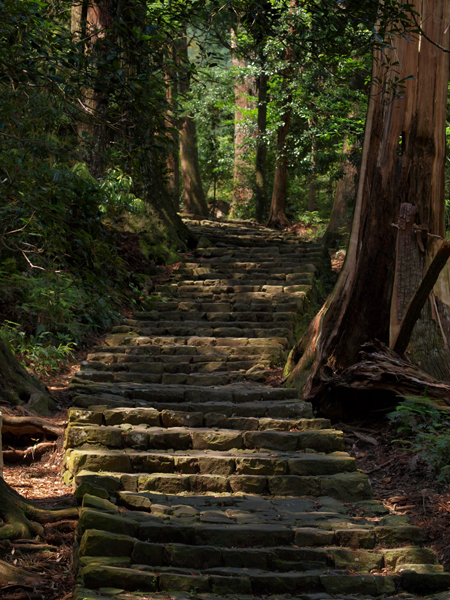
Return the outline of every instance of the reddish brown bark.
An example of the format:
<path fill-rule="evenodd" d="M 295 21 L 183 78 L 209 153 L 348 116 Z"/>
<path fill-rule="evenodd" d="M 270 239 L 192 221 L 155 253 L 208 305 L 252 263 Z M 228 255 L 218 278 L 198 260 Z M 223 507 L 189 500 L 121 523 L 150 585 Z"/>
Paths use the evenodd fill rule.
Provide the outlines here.
<path fill-rule="evenodd" d="M 232 47 L 232 64 L 236 73 L 234 84 L 235 110 L 234 125 L 234 167 L 233 180 L 234 184 L 233 197 L 230 212 L 232 216 L 237 214 L 239 208 L 248 206 L 252 200 L 253 192 L 248 172 L 250 166 L 247 159 L 249 150 L 247 143 L 249 135 L 247 126 L 247 112 L 254 107 L 251 97 L 255 95 L 255 83 L 253 79 L 243 76 L 242 71 L 246 65 L 246 61 L 236 54 L 236 33 L 233 29 L 231 33 Z"/>
<path fill-rule="evenodd" d="M 317 347 L 311 373 L 304 390 L 304 396 L 314 400 L 319 409 L 324 409 L 326 388 L 320 374 L 325 366 L 336 374 L 358 362 L 361 345 L 376 338 L 387 344 L 424 274 L 424 265 L 436 254 L 439 236 L 443 236 L 443 172 L 445 149 L 445 122 L 449 63 L 448 56 L 422 37 L 411 33 L 410 40 L 402 37 L 389 38 L 389 45 L 376 53 L 378 60 L 374 61 L 372 90 L 369 104 L 357 201 L 347 257 L 343 270 L 332 296 L 314 323 L 316 336 L 309 332 L 309 339 Z M 414 7 L 421 15 L 421 21 L 427 35 L 438 43 L 448 46 L 447 26 L 450 20 L 450 4 L 441 0 L 414 0 Z M 433 331 L 427 334 L 423 344 L 438 357 L 439 377 L 449 379 L 448 352 Z M 400 208 L 407 202 L 416 208 L 404 246 L 410 254 L 397 246 L 397 224 L 402 230 Z M 433 292 L 440 299 L 437 308 L 441 322 L 448 313 L 449 297 L 448 270 L 444 270 Z M 304 340 L 293 353 L 293 362 L 297 364 L 291 376 L 291 380 L 300 379 L 306 363 L 299 351 L 306 345 Z M 399 61 L 400 65 L 394 69 L 386 70 L 386 57 Z M 415 77 L 404 81 L 404 89 L 399 93 L 395 76 L 400 78 Z M 421 234 L 415 234 L 413 223 Z"/>
<path fill-rule="evenodd" d="M 202 185 L 199 165 L 196 126 L 194 119 L 190 115 L 186 114 L 183 119 L 180 131 L 180 153 L 181 171 L 184 188 L 184 207 L 183 212 L 205 216 L 209 213 Z M 186 66 L 179 85 L 180 93 L 186 95 L 189 93 L 190 85 L 190 80 L 188 68 L 188 42 L 185 35 L 180 43 L 179 52 L 181 58 Z"/>
<path fill-rule="evenodd" d="M 171 45 L 168 54 L 168 59 L 170 64 L 166 71 L 166 93 L 168 108 L 166 118 L 166 127 L 168 128 L 170 139 L 167 156 L 167 188 L 173 203 L 175 210 L 179 212 L 180 204 L 180 179 L 179 156 L 179 136 L 176 128 L 178 124 L 175 118 L 175 112 L 178 102 L 178 80 L 174 67 L 177 62 L 177 55 L 178 53 L 176 45 Z"/>
<path fill-rule="evenodd" d="M 290 224 L 289 220 L 286 215 L 287 187 L 288 187 L 287 174 L 288 160 L 286 150 L 286 143 L 289 132 L 292 110 L 292 94 L 290 90 L 290 85 L 293 74 L 294 52 L 293 46 L 289 45 L 286 51 L 286 63 L 287 65 L 282 74 L 282 87 L 284 99 L 281 122 L 277 132 L 277 145 L 276 164 L 269 217 L 267 223 L 268 226 L 283 227 Z M 290 0 L 289 4 L 291 13 L 295 9 L 296 5 L 296 0 Z M 294 29 L 291 27 L 290 33 L 294 34 Z"/>
<path fill-rule="evenodd" d="M 268 77 L 266 73 L 262 71 L 259 78 L 258 87 L 257 133 L 256 164 L 255 208 L 255 216 L 258 222 L 262 222 L 267 209 L 266 176 L 267 171 L 266 167 L 267 151 L 267 145 L 265 140 L 267 119 L 267 101 Z M 261 60 L 263 67 L 265 62 Z"/>

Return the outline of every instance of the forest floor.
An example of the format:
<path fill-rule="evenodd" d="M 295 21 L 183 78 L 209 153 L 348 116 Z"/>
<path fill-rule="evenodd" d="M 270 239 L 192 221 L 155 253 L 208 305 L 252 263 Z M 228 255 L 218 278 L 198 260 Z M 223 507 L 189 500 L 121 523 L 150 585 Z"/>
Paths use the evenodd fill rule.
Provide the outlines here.
<path fill-rule="evenodd" d="M 376 421 L 337 423 L 336 427 L 344 431 L 347 451 L 357 459 L 359 469 L 369 475 L 376 499 L 388 507 L 392 514 L 407 515 L 412 523 L 422 526 L 426 537 L 426 544 L 433 548 L 446 569 L 450 571 L 450 492 L 428 471 L 415 454 L 410 451 L 398 440 L 397 425 L 388 421 L 385 416 Z M 71 567 L 71 554 L 75 522 L 55 529 L 50 525 L 46 526 L 46 543 L 56 546 L 54 551 L 37 553 L 22 552 L 5 542 L 0 547 L 0 559 L 48 577 L 49 587 L 35 600 L 71 600 L 74 582 Z M 76 504 L 71 492 L 63 483 L 60 476 L 63 454 L 63 440 L 59 439 L 56 451 L 28 465 L 5 465 L 4 480 L 23 496 L 46 508 L 53 508 L 62 501 L 67 505 Z M 56 422 L 66 419 L 69 405 L 68 382 L 86 355 L 81 353 L 67 371 L 49 378 L 46 382 L 58 403 L 59 411 L 49 418 Z M 21 600 L 30 596 L 18 596 L 13 585 L 11 589 L 1 588 L 0 592 L 2 600 Z M 274 369 L 268 381 L 272 385 L 280 385 L 282 381 L 281 370 Z"/>
<path fill-rule="evenodd" d="M 391 513 L 408 516 L 411 522 L 422 527 L 426 537 L 426 544 L 433 548 L 446 569 L 450 571 L 450 493 L 421 462 L 417 455 L 410 451 L 398 438 L 397 426 L 381 415 L 378 420 L 340 423 L 335 425 L 344 431 L 347 451 L 357 459 L 358 468 L 369 475 L 376 499 L 388 507 Z M 75 522 L 66 521 L 58 524 L 45 526 L 45 542 L 55 547 L 52 551 L 34 552 L 23 551 L 7 541 L 0 542 L 0 559 L 44 576 L 48 581 L 48 586 L 37 594 L 31 590 L 21 591 L 20 586 L 0 586 L 0 597 L 4 600 L 71 600 L 74 583 L 71 561 Z M 61 477 L 63 454 L 63 438 L 57 441 L 56 450 L 27 465 L 17 464 L 5 465 L 4 480 L 20 494 L 44 508 L 53 508 L 62 502 L 67 506 L 76 503 L 70 489 L 63 484 Z M 44 382 L 55 399 L 58 409 L 48 420 L 58 423 L 66 421 L 70 402 L 68 386 L 70 380 L 90 350 L 75 354 L 77 355 L 65 371 L 46 378 Z M 282 368 L 272 370 L 266 383 L 273 386 L 281 386 L 283 381 Z M 331 256 L 334 273 L 340 272 L 345 254 L 337 252 Z M 167 269 L 162 278 L 168 277 L 176 265 Z M 92 347 L 99 340 L 91 340 Z M 5 439 L 4 450 L 8 447 Z"/>

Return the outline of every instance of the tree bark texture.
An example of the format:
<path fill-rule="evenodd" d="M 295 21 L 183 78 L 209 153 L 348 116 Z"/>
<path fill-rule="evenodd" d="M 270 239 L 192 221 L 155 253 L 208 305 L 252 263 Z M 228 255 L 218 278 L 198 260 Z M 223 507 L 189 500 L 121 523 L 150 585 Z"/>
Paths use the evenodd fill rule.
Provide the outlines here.
<path fill-rule="evenodd" d="M 181 171 L 184 188 L 184 208 L 183 212 L 203 216 L 208 216 L 208 209 L 202 185 L 199 165 L 196 126 L 194 119 L 188 114 L 184 116 L 180 131 L 180 153 Z M 179 84 L 180 93 L 186 95 L 189 93 L 190 85 L 189 69 L 186 67 Z M 187 38 L 185 35 L 180 44 L 180 56 L 186 66 L 188 65 L 188 43 Z"/>
<path fill-rule="evenodd" d="M 166 118 L 166 126 L 169 132 L 170 140 L 167 156 L 167 171 L 168 175 L 167 188 L 175 209 L 178 212 L 180 208 L 180 179 L 179 156 L 179 136 L 178 132 L 179 124 L 175 118 L 175 113 L 178 103 L 178 78 L 175 72 L 174 66 L 177 62 L 178 49 L 176 44 L 172 44 L 169 49 L 168 54 L 168 60 L 172 63 L 166 71 L 166 92 L 168 107 Z"/>
<path fill-rule="evenodd" d="M 235 217 L 238 213 L 240 208 L 249 206 L 253 196 L 253 191 L 248 171 L 250 166 L 246 158 L 249 152 L 247 142 L 249 135 L 247 125 L 247 112 L 254 107 L 251 97 L 255 95 L 255 83 L 253 79 L 243 76 L 242 71 L 246 66 L 246 61 L 237 55 L 236 50 L 236 32 L 232 29 L 231 36 L 232 50 L 231 52 L 232 64 L 235 70 L 234 90 L 235 106 L 234 129 L 234 166 L 233 179 L 234 183 L 233 194 L 233 199 L 230 210 L 230 214 Z"/>
<path fill-rule="evenodd" d="M 375 51 L 371 96 L 369 103 L 358 192 L 347 258 L 335 289 L 325 308 L 316 318 L 306 336 L 316 349 L 312 371 L 304 389 L 304 397 L 314 399 L 319 408 L 324 396 L 324 385 L 320 374 L 325 365 L 338 373 L 357 363 L 361 346 L 368 341 L 377 339 L 388 345 L 391 332 L 395 334 L 407 306 L 439 246 L 439 237 L 444 235 L 443 171 L 445 151 L 445 126 L 449 64 L 448 55 L 419 35 L 410 33 L 409 38 L 388 36 L 386 48 Z M 427 348 L 428 358 L 416 363 L 431 374 L 448 380 L 450 373 L 447 351 L 437 322 L 439 316 L 443 329 L 447 331 L 449 296 L 449 271 L 445 268 L 434 288 L 436 317 L 432 320 L 431 302 L 429 317 L 424 315 L 427 333 L 416 327 L 413 336 L 413 348 L 417 334 L 424 337 L 420 345 Z M 448 46 L 447 26 L 450 20 L 450 3 L 439 0 L 414 0 L 413 7 L 421 16 L 422 27 L 427 35 L 441 45 Z M 300 379 L 306 360 L 302 358 L 301 349 L 305 344 L 304 339 L 293 352 L 292 363 L 297 363 L 290 380 Z M 387 58 L 400 63 L 398 67 L 386 68 Z M 397 79 L 411 78 L 403 81 L 404 89 L 400 89 Z"/>
<path fill-rule="evenodd" d="M 263 223 L 267 208 L 266 176 L 267 174 L 267 144 L 265 139 L 267 122 L 267 102 L 268 80 L 268 75 L 262 70 L 260 74 L 258 84 L 257 132 L 256 163 L 255 207 L 255 215 L 256 219 L 259 223 Z M 262 60 L 262 69 L 264 68 L 264 61 Z"/>
<path fill-rule="evenodd" d="M 12 406 L 28 405 L 29 410 L 43 414 L 48 414 L 49 408 L 53 406 L 53 401 L 49 395 L 45 392 L 45 386 L 31 377 L 2 340 L 0 340 L 0 403 Z M 3 415 L 4 420 L 8 419 L 7 415 Z"/>
<path fill-rule="evenodd" d="M 284 70 L 282 76 L 282 89 L 284 97 L 283 103 L 281 123 L 277 131 L 277 139 L 276 162 L 274 178 L 270 209 L 267 226 L 282 227 L 289 225 L 290 223 L 286 215 L 287 191 L 288 184 L 287 177 L 287 170 L 288 164 L 286 143 L 290 128 L 290 124 L 292 111 L 292 94 L 290 90 L 290 85 L 293 74 L 294 50 L 292 46 L 288 45 L 286 52 L 286 59 L 287 65 Z M 297 0 L 290 0 L 289 5 L 291 13 L 296 8 Z M 289 33 L 293 34 L 295 32 L 292 27 Z"/>
<path fill-rule="evenodd" d="M 327 228 L 324 241 L 328 245 L 335 244 L 344 234 L 345 238 L 349 235 L 351 226 L 351 207 L 354 203 L 355 189 L 355 179 L 357 172 L 356 167 L 352 164 L 348 158 L 344 158 L 342 166 L 343 175 L 337 182 L 331 216 Z M 344 157 L 350 153 L 352 148 L 348 144 L 347 140 L 345 140 L 343 150 Z"/>

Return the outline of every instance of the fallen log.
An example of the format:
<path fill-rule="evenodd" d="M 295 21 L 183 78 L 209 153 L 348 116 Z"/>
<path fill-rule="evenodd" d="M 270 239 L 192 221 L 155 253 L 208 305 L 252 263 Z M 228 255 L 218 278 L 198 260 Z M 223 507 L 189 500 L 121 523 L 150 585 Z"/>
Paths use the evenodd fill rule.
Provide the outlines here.
<path fill-rule="evenodd" d="M 5 463 L 30 463 L 39 460 L 45 452 L 55 451 L 57 448 L 57 442 L 42 442 L 22 450 L 9 448 L 3 451 L 3 458 Z"/>
<path fill-rule="evenodd" d="M 359 362 L 340 372 L 334 371 L 329 364 L 320 369 L 320 382 L 326 391 L 322 396 L 332 397 L 335 393 L 344 392 L 341 396 L 345 403 L 346 392 L 351 395 L 350 392 L 387 391 L 391 392 L 390 399 L 399 396 L 426 397 L 430 399 L 442 401 L 450 405 L 450 384 L 435 379 L 407 360 L 401 357 L 380 341 L 376 340 L 363 345 L 360 354 L 361 358 Z M 324 415 L 328 411 L 325 402 L 321 406 L 314 402 L 314 397 L 309 398 Z M 372 406 L 375 410 L 383 407 L 381 400 L 379 406 Z"/>

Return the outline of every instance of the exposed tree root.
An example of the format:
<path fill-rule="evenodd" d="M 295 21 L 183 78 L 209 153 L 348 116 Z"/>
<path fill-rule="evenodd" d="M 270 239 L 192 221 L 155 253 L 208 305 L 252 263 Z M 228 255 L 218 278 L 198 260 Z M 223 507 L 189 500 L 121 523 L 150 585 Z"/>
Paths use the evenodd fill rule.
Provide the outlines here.
<path fill-rule="evenodd" d="M 24 450 L 12 449 L 3 450 L 3 458 L 5 463 L 30 463 L 39 460 L 46 452 L 55 451 L 57 447 L 57 442 L 42 442 Z"/>
<path fill-rule="evenodd" d="M 54 547 L 45 543 L 43 523 L 60 522 L 64 519 L 76 519 L 78 515 L 78 509 L 74 507 L 60 510 L 47 510 L 39 508 L 22 497 L 0 477 L 0 540 L 20 540 L 10 545 L 14 548 L 30 551 L 37 551 L 53 549 Z M 36 591 L 48 584 L 48 580 L 38 574 L 32 573 L 16 567 L 0 560 L 0 599 L 5 600 L 19 600 L 24 598 L 37 600 L 43 596 Z"/>
<path fill-rule="evenodd" d="M 9 587 L 13 584 L 18 584 L 21 586 L 29 586 L 32 588 L 40 587 L 45 584 L 45 580 L 38 575 L 25 571 L 3 561 L 0 561 L 0 587 L 0 595 L 5 589 L 3 586 Z M 6 597 L 1 594 L 2 599 Z"/>
<path fill-rule="evenodd" d="M 65 423 L 62 422 L 57 424 L 38 417 L 26 416 L 13 416 L 9 414 L 4 414 L 3 419 L 2 434 L 9 433 L 16 436 L 31 435 L 48 435 L 58 437 L 63 436 Z"/>
<path fill-rule="evenodd" d="M 351 410 L 357 409 L 354 401 L 361 401 L 362 393 L 365 394 L 366 399 L 370 398 L 373 410 L 381 409 L 395 402 L 395 396 L 424 396 L 450 404 L 450 384 L 436 380 L 405 359 L 401 358 L 384 344 L 376 340 L 363 345 L 359 362 L 340 372 L 336 372 L 328 365 L 321 368 L 319 376 L 322 389 L 318 400 L 312 397 L 307 399 L 312 401 L 321 414 L 332 416 L 328 398 L 333 398 L 334 410 L 337 410 L 336 397 L 343 404 L 347 403 L 347 410 L 352 403 Z M 367 414 L 367 405 L 363 409 Z"/>
<path fill-rule="evenodd" d="M 0 478 L 0 518 L 2 521 L 0 528 L 0 540 L 5 539 L 28 539 L 37 536 L 43 538 L 44 530 L 42 524 L 69 518 L 77 519 L 78 513 L 78 509 L 73 507 L 59 510 L 46 510 L 37 507 L 25 499 L 7 485 L 5 481 Z"/>

